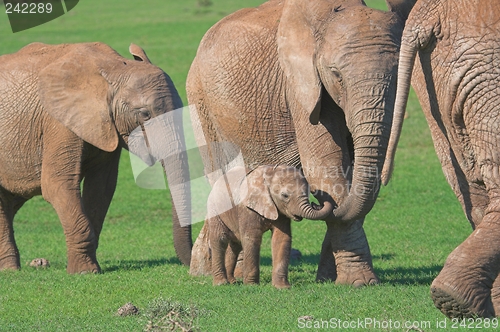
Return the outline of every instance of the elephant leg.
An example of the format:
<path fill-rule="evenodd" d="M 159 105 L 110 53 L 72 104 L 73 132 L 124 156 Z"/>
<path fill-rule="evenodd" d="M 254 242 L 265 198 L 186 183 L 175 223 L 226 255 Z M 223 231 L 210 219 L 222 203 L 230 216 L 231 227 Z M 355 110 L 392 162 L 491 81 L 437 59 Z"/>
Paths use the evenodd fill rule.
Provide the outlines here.
<path fill-rule="evenodd" d="M 260 280 L 260 251 L 262 239 L 262 233 L 260 229 L 246 231 L 242 229 L 242 236 L 243 258 L 243 284 L 259 284 Z"/>
<path fill-rule="evenodd" d="M 219 220 L 218 215 L 207 219 L 205 223 L 209 228 L 209 236 L 211 248 L 212 257 L 211 262 L 211 267 L 213 279 L 213 285 L 218 285 L 227 284 L 228 282 L 227 274 L 225 264 L 225 257 L 229 241 L 227 234 L 227 227 Z"/>
<path fill-rule="evenodd" d="M 243 251 L 240 251 L 239 256 L 238 254 L 236 266 L 235 268 L 234 273 L 235 278 L 243 278 Z"/>
<path fill-rule="evenodd" d="M 84 177 L 83 190 L 82 195 L 83 207 L 85 214 L 92 224 L 96 240 L 96 247 L 97 249 L 100 234 L 102 229 L 103 223 L 108 210 L 116 188 L 118 167 L 120 156 L 120 148 L 106 157 L 109 159 L 95 167 L 91 168 L 85 172 Z"/>
<path fill-rule="evenodd" d="M 53 181 L 53 186 L 45 190 L 44 198 L 51 203 L 59 217 L 63 228 L 66 239 L 68 264 L 67 267 L 67 272 L 71 274 L 76 273 L 85 273 L 87 272 L 100 273 L 100 267 L 96 258 L 97 238 L 94 232 L 92 224 L 83 211 L 80 194 L 79 187 L 63 188 L 67 186 L 66 182 L 62 182 Z"/>
<path fill-rule="evenodd" d="M 193 246 L 191 255 L 190 268 L 189 274 L 194 276 L 205 275 L 212 275 L 211 251 L 209 243 L 209 232 L 207 223 L 204 224 Z"/>
<path fill-rule="evenodd" d="M 56 133 L 46 132 L 44 143 L 44 159 L 41 172 L 41 183 L 42 195 L 53 207 L 58 215 L 63 228 L 66 240 L 68 264 L 67 273 L 83 273 L 90 272 L 97 273 L 101 270 L 96 258 L 97 238 L 92 224 L 84 212 L 80 186 L 82 158 L 81 152 L 85 143 L 62 126 L 55 129 Z"/>
<path fill-rule="evenodd" d="M 20 268 L 20 258 L 18 249 L 14 238 L 13 221 L 15 213 L 16 213 L 26 200 L 19 198 L 15 198 L 11 195 L 7 193 L 3 193 L 0 189 L 0 270 L 9 269 L 13 269 L 15 270 Z"/>
<path fill-rule="evenodd" d="M 371 254 L 366 236 L 363 227 L 364 218 L 351 223 L 343 223 L 327 222 L 327 236 L 330 236 L 331 246 L 323 245 L 322 250 L 330 250 L 332 251 L 320 253 L 323 260 L 319 265 L 325 269 L 323 270 L 318 269 L 318 277 L 326 275 L 332 275 L 331 268 L 332 261 L 336 264 L 336 271 L 337 275 L 336 284 L 346 284 L 358 287 L 365 285 L 372 285 L 380 282 L 373 269 Z M 333 252 L 334 259 L 330 258 Z"/>
<path fill-rule="evenodd" d="M 320 258 L 316 279 L 316 281 L 322 282 L 327 281 L 335 281 L 337 278 L 337 273 L 335 259 L 332 246 L 331 239 L 333 237 L 334 227 L 330 227 L 327 222 L 327 230 L 322 244 Z"/>
<path fill-rule="evenodd" d="M 235 269 L 237 264 L 239 255 L 242 250 L 242 247 L 240 243 L 236 241 L 230 241 L 228 250 L 226 252 L 226 258 L 225 262 L 228 281 L 233 284 L 234 283 L 236 283 Z"/>
<path fill-rule="evenodd" d="M 477 316 L 484 317 L 493 317 L 495 313 L 492 302 L 491 293 L 494 282 L 497 278 L 500 266 L 500 252 L 497 245 L 500 234 L 500 212 L 488 211 L 482 221 L 467 239 L 461 244 L 449 255 L 441 272 L 433 282 L 431 286 L 431 293 L 435 306 L 447 316 L 451 318 L 456 317 L 460 318 Z"/>
<path fill-rule="evenodd" d="M 288 280 L 288 271 L 292 239 L 290 219 L 280 215 L 277 220 L 273 221 L 272 236 L 272 283 L 275 288 L 290 288 L 290 284 Z"/>

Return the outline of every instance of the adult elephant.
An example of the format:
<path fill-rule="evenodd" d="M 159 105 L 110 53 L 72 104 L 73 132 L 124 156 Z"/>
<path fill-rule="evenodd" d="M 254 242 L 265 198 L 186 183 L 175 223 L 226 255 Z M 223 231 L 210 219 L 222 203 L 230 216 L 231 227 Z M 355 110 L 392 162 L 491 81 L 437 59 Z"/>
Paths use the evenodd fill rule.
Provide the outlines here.
<path fill-rule="evenodd" d="M 384 184 L 389 180 L 395 151 L 402 125 L 410 84 L 414 87 L 430 128 L 436 151 L 447 179 L 460 202 L 474 230 L 471 235 L 448 256 L 444 267 L 431 286 L 431 294 L 437 308 L 449 317 L 500 316 L 500 282 L 498 275 L 500 268 L 500 178 L 499 174 L 500 158 L 498 151 L 500 144 L 500 53 L 500 5 L 499 1 L 463 0 L 420 0 L 410 14 L 403 36 L 400 57 L 398 86 L 394 119 L 383 177 Z"/>
<path fill-rule="evenodd" d="M 50 45 L 34 42 L 13 54 L 0 56 L 0 269 L 20 269 L 19 252 L 14 239 L 13 218 L 24 203 L 35 195 L 42 195 L 55 209 L 62 224 L 66 238 L 69 273 L 100 272 L 100 267 L 96 258 L 96 251 L 103 222 L 115 190 L 121 149 L 129 146 L 129 136 L 136 127 L 144 127 L 151 119 L 183 106 L 173 83 L 166 73 L 151 63 L 143 50 L 132 43 L 129 49 L 135 60 L 125 59 L 104 43 L 93 43 Z M 183 167 L 182 153 L 176 162 L 172 159 L 166 170 L 170 181 L 189 182 L 188 168 Z M 178 151 L 184 151 L 183 142 L 176 141 L 183 129 L 176 127 L 178 122 L 165 123 L 172 135 L 163 139 L 171 141 L 170 145 L 179 146 Z M 151 160 L 148 150 L 136 151 L 146 162 Z M 176 234 L 190 244 L 190 233 L 182 228 L 183 233 Z M 189 187 L 183 187 L 187 191 L 172 193 L 189 199 Z M 187 204 L 187 214 L 191 210 Z"/>
<path fill-rule="evenodd" d="M 318 280 L 334 280 L 338 283 L 360 285 L 377 283 L 378 279 L 373 270 L 370 251 L 363 228 L 364 217 L 371 209 L 378 195 L 380 174 L 387 146 L 395 97 L 397 65 L 400 40 L 406 17 L 414 1 L 387 1 L 394 14 L 366 7 L 362 0 L 309 1 L 303 0 L 271 0 L 256 8 L 241 10 L 223 19 L 209 30 L 203 38 L 188 75 L 187 88 L 189 103 L 195 105 L 204 136 L 198 140 L 208 142 L 203 154 L 206 173 L 212 185 L 216 179 L 209 176 L 216 170 L 224 167 L 241 151 L 245 163 L 251 167 L 263 164 L 284 164 L 301 167 L 312 189 L 328 193 L 334 201 L 336 208 L 327 222 L 327 230 L 323 243 L 317 276 Z M 193 274 L 209 272 L 206 231 L 202 229 L 193 251 L 191 270 Z"/>

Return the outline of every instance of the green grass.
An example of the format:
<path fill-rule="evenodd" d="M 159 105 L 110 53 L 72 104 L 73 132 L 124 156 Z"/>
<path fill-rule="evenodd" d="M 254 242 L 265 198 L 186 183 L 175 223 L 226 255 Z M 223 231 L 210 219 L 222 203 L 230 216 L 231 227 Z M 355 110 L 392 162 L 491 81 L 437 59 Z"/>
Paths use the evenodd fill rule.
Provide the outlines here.
<path fill-rule="evenodd" d="M 99 275 L 67 275 L 65 271 L 66 261 L 65 244 L 62 228 L 51 206 L 38 197 L 28 202 L 16 217 L 14 226 L 23 266 L 21 271 L 0 272 L 0 331 L 142 331 L 148 323 L 146 309 L 163 298 L 200 310 L 193 323 L 200 331 L 300 331 L 299 317 L 312 316 L 313 320 L 300 322 L 319 323 L 335 318 L 347 321 L 370 318 L 382 321 L 428 321 L 432 325 L 424 331 L 436 331 L 436 322 L 442 322 L 444 317 L 433 305 L 429 295 L 430 284 L 441 268 L 447 256 L 471 231 L 461 208 L 445 180 L 433 148 L 428 128 L 415 96 L 411 95 L 408 113 L 396 160 L 396 167 L 391 184 L 382 189 L 376 206 L 366 219 L 365 228 L 371 247 L 375 269 L 381 280 L 381 285 L 359 289 L 327 283 L 319 284 L 314 281 L 325 226 L 321 223 L 306 222 L 294 223 L 294 247 L 303 253 L 302 261 L 293 261 L 290 267 L 290 280 L 293 286 L 290 290 L 277 290 L 270 286 L 271 268 L 269 233 L 265 237 L 262 253 L 261 286 L 212 287 L 210 277 L 191 277 L 175 256 L 172 241 L 169 195 L 167 191 L 141 189 L 134 184 L 128 156 L 124 152 L 120 168 L 118 187 L 103 229 L 98 254 L 103 273 Z M 12 34 L 5 15 L 0 14 L 1 54 L 14 52 L 26 44 L 36 41 L 50 43 L 103 41 L 128 58 L 128 45 L 133 42 L 143 47 L 152 61 L 170 74 L 184 100 L 186 75 L 200 40 L 207 29 L 222 17 L 243 6 L 255 6 L 263 1 L 213 0 L 213 6 L 199 6 L 196 0 L 178 1 L 84 0 L 67 15 L 34 29 Z M 142 315 L 125 317 L 115 316 L 116 310 L 127 302 L 131 302 L 142 310 Z M 50 268 L 36 270 L 24 265 L 36 257 L 48 258 L 52 264 Z M 386 8 L 382 0 L 366 0 L 369 5 Z M 375 331 L 405 330 L 380 326 Z M 201 225 L 196 223 L 193 231 L 196 236 Z"/>

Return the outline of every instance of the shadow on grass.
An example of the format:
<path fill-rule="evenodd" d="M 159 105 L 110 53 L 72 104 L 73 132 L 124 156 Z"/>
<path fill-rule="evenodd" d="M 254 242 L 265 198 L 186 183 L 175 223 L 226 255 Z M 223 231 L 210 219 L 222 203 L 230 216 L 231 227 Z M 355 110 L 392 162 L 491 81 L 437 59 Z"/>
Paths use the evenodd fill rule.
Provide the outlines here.
<path fill-rule="evenodd" d="M 397 256 L 396 255 L 395 253 L 383 253 L 385 254 L 376 255 L 372 255 L 372 260 L 379 260 L 388 261 L 393 259 Z"/>
<path fill-rule="evenodd" d="M 382 284 L 399 285 L 430 285 L 434 279 L 435 279 L 442 268 L 442 266 L 435 265 L 433 266 L 427 266 L 412 268 L 403 267 L 399 268 L 385 269 L 379 269 L 375 267 L 375 272 L 379 277 Z"/>
<path fill-rule="evenodd" d="M 122 260 L 117 263 L 114 261 L 104 261 L 102 264 L 102 273 L 124 270 L 124 271 L 137 270 L 142 270 L 146 268 L 151 268 L 159 266 L 168 265 L 177 265 L 184 266 L 177 257 L 173 257 L 169 258 L 158 259 L 148 260 Z"/>
<path fill-rule="evenodd" d="M 382 284 L 389 285 L 430 285 L 444 266 L 440 265 L 409 267 L 379 268 L 377 262 L 383 261 L 385 262 L 394 260 L 397 255 L 393 253 L 386 253 L 378 255 L 373 255 L 374 269 Z M 307 255 L 303 255 L 300 259 L 290 259 L 290 266 L 295 268 L 296 271 L 305 272 L 303 269 L 296 270 L 301 264 L 309 264 L 317 266 L 314 272 L 315 276 L 320 257 L 320 254 L 311 254 Z M 262 266 L 272 266 L 272 258 L 269 256 L 262 256 L 260 261 Z"/>

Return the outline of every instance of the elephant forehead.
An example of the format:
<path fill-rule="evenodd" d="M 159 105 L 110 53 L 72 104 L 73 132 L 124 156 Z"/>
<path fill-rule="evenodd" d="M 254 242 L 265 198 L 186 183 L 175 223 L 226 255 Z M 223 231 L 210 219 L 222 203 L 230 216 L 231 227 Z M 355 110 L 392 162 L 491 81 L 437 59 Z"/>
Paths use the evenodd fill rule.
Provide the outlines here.
<path fill-rule="evenodd" d="M 164 112 L 165 111 L 166 104 L 172 102 L 172 97 L 176 95 L 171 89 L 169 82 L 166 79 L 164 74 L 157 73 L 147 77 L 140 75 L 134 75 L 130 80 L 129 84 L 126 85 L 123 90 L 123 98 L 129 103 L 132 108 L 139 107 L 151 107 L 152 109 Z M 172 109 L 177 105 L 172 105 Z"/>
<path fill-rule="evenodd" d="M 393 13 L 376 10 L 372 8 L 361 6 L 357 6 L 341 10 L 332 14 L 328 29 L 331 33 L 332 28 L 339 33 L 354 36 L 361 31 L 368 30 L 382 31 L 392 29 L 392 27 L 401 23 L 398 17 Z"/>
<path fill-rule="evenodd" d="M 342 72 L 344 76 L 352 77 L 356 73 L 364 75 L 374 73 L 379 73 L 377 75 L 383 75 L 397 67 L 398 51 L 401 36 L 397 33 L 383 27 L 370 25 L 370 27 L 363 27 L 359 26 L 350 29 L 345 27 L 340 28 L 340 31 L 334 27 L 330 28 L 332 31 L 327 33 L 321 42 L 317 55 L 323 65 L 334 68 Z M 366 68 L 370 70 L 361 69 Z"/>
<path fill-rule="evenodd" d="M 146 68 L 140 68 L 131 72 L 126 76 L 130 77 L 126 86 L 132 90 L 139 91 L 150 90 L 153 92 L 155 91 L 160 93 L 166 91 L 168 86 L 167 78 L 165 73 L 151 65 L 146 65 L 145 64 Z"/>
<path fill-rule="evenodd" d="M 276 172 L 271 185 L 273 186 L 272 190 L 275 191 L 286 190 L 292 192 L 304 192 L 304 193 L 308 191 L 308 184 L 304 176 L 301 171 L 293 167 L 287 167 L 287 168 L 280 170 Z"/>

